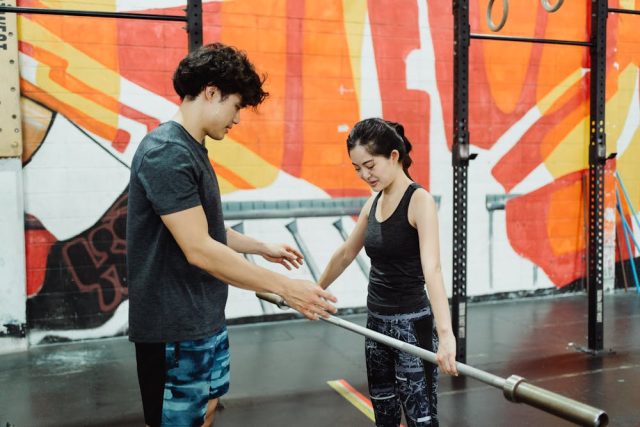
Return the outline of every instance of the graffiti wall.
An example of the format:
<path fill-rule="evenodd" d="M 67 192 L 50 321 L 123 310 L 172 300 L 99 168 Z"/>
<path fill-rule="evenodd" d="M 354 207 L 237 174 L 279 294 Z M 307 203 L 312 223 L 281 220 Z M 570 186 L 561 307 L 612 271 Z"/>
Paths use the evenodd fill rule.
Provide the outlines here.
<path fill-rule="evenodd" d="M 351 126 L 362 118 L 378 116 L 403 123 L 414 146 L 412 177 L 440 198 L 441 249 L 445 280 L 450 290 L 452 185 L 451 152 L 453 89 L 453 25 L 451 2 L 428 0 L 204 0 L 204 42 L 220 41 L 243 48 L 267 79 L 270 96 L 257 112 L 243 111 L 241 123 L 221 142 L 208 141 L 211 162 L 219 177 L 224 201 L 339 198 L 369 195 L 368 188 L 355 176 L 344 143 Z M 18 19 L 24 143 L 23 163 L 27 269 L 27 319 L 31 342 L 110 336 L 127 332 L 127 302 L 125 224 L 129 167 L 134 151 L 144 134 L 172 116 L 180 102 L 172 90 L 170 77 L 179 60 L 186 54 L 187 37 L 182 24 L 132 20 L 23 15 Z M 585 273 L 585 189 L 588 166 L 589 104 L 589 56 L 587 48 L 473 40 L 470 50 L 470 129 L 472 152 L 479 153 L 469 170 L 468 295 L 579 286 Z M 611 14 L 608 25 L 607 136 L 608 153 L 618 153 L 609 166 L 622 177 L 633 208 L 640 209 L 640 90 L 639 86 L 640 42 L 637 17 Z M 503 35 L 589 40 L 590 1 L 567 2 L 556 14 L 546 13 L 538 0 L 513 3 Z M 183 14 L 184 2 L 171 0 L 137 2 L 126 0 L 75 1 L 33 0 L 18 2 L 19 6 Z M 342 239 L 332 223 L 337 218 L 307 218 L 297 222 L 315 264 L 322 269 Z M 366 277 L 354 263 L 333 287 L 342 307 L 363 307 L 366 295 Z M 284 220 L 250 220 L 243 222 L 244 232 L 260 239 L 293 242 Z M 232 318 L 268 313 L 249 291 L 231 290 L 227 315 Z M 489 33 L 484 17 L 489 0 L 471 0 L 471 32 Z M 607 216 L 616 219 L 613 179 L 608 180 Z M 611 7 L 640 8 L 640 0 L 616 0 Z M 619 262 L 638 255 L 624 248 L 615 254 Z M 310 278 L 308 266 L 291 274 Z M 346 230 L 353 226 L 353 218 L 343 217 Z M 629 205 L 623 211 L 630 221 Z"/>

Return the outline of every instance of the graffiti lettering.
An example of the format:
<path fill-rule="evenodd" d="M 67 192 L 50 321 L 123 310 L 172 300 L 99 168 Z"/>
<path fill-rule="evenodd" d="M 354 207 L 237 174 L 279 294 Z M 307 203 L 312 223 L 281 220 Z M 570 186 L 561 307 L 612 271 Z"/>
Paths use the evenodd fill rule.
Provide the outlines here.
<path fill-rule="evenodd" d="M 0 42 L 5 42 L 7 39 L 7 33 L 6 18 L 4 14 L 0 14 Z M 0 43 L 0 49 L 5 50 L 9 49 L 8 48 L 7 43 Z M 0 6 L 4 6 L 4 3 L 0 3 Z"/>
<path fill-rule="evenodd" d="M 64 246 L 62 250 L 63 258 L 75 284 L 81 292 L 97 292 L 99 308 L 103 312 L 108 312 L 114 310 L 128 294 L 128 289 L 124 283 L 126 244 L 124 229 L 126 218 L 126 207 L 116 210 L 103 219 L 103 223 L 92 230 L 86 235 L 73 239 Z"/>

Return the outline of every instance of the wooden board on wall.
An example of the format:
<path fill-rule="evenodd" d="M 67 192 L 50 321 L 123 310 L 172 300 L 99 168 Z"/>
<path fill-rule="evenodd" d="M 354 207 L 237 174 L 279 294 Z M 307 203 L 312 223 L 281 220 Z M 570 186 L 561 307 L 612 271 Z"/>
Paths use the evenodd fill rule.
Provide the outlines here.
<path fill-rule="evenodd" d="M 0 13 L 0 132 L 0 158 L 7 157 L 20 157 L 22 153 L 22 132 L 21 128 L 19 75 L 18 52 L 17 18 L 15 13 Z M 2 6 L 16 6 L 16 0 L 0 1 Z"/>

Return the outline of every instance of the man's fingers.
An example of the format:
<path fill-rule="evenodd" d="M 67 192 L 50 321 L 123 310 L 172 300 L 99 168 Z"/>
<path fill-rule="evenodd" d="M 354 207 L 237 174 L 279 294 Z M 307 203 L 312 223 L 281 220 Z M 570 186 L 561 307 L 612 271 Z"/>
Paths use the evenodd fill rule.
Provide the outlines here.
<path fill-rule="evenodd" d="M 337 312 L 337 311 L 336 307 L 329 302 L 327 301 L 327 297 L 321 296 L 323 297 L 318 298 L 317 302 L 315 304 L 318 309 L 324 312 L 335 313 Z M 330 301 L 336 302 L 337 300 L 332 294 L 327 295 L 333 299 Z M 328 313 L 324 316 L 324 313 L 321 313 L 323 317 L 328 317 Z"/>
<path fill-rule="evenodd" d="M 311 320 L 318 320 L 318 315 L 314 312 L 310 310 L 307 310 L 301 313 L 308 319 Z"/>
<path fill-rule="evenodd" d="M 280 265 L 281 263 L 287 270 L 291 271 L 292 267 L 291 266 L 287 261 L 288 260 L 284 259 L 280 261 Z"/>
<path fill-rule="evenodd" d="M 319 295 L 322 299 L 327 300 L 333 302 L 337 302 L 337 298 L 334 295 L 327 291 L 321 289 Z"/>
<path fill-rule="evenodd" d="M 286 247 L 287 252 L 291 253 L 295 258 L 300 260 L 300 261 L 304 258 L 303 254 L 293 247 L 287 246 Z"/>
<path fill-rule="evenodd" d="M 288 264 L 292 267 L 299 268 L 302 263 L 302 258 L 298 254 L 286 251 L 282 254 L 282 255 L 280 263 L 281 263 L 286 266 L 284 262 L 290 263 Z"/>
<path fill-rule="evenodd" d="M 288 264 L 288 265 L 297 269 L 300 265 L 296 258 L 285 258 L 285 260 Z"/>

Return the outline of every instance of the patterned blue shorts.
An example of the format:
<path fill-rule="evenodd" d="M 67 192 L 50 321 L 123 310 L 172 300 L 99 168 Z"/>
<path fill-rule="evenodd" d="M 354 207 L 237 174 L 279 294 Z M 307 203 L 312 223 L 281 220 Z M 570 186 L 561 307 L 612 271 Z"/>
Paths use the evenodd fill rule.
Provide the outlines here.
<path fill-rule="evenodd" d="M 201 426 L 205 417 L 208 401 L 224 395 L 229 389 L 229 348 L 227 331 L 226 327 L 214 336 L 198 340 L 156 344 L 136 343 L 136 353 L 139 383 L 141 391 L 146 424 L 152 426 Z"/>
<path fill-rule="evenodd" d="M 401 407 L 404 412 L 408 427 L 438 427 L 437 408 L 437 367 L 417 357 L 390 347 L 367 338 L 365 342 L 365 349 L 369 390 L 375 416 L 376 426 L 397 427 L 401 420 Z M 368 328 L 408 343 L 436 352 L 438 343 L 430 307 L 426 307 L 413 313 L 384 315 L 369 311 L 367 322 Z"/>

